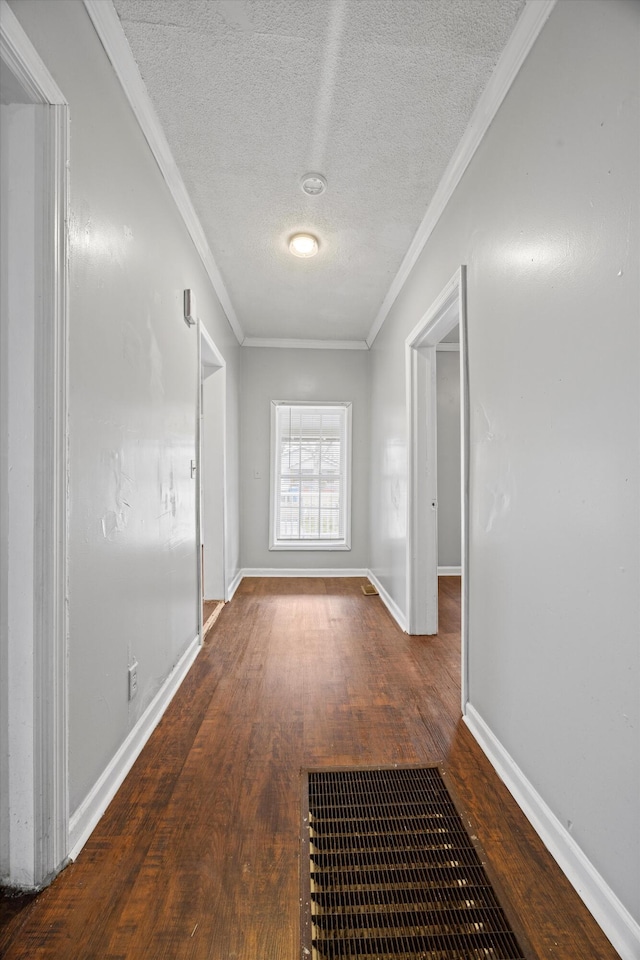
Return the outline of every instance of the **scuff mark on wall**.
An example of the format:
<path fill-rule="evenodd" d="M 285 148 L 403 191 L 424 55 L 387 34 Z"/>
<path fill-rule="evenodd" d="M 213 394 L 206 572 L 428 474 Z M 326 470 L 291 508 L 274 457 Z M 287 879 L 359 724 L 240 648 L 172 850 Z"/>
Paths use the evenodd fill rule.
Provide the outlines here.
<path fill-rule="evenodd" d="M 475 414 L 474 435 L 478 438 L 477 442 L 492 441 L 495 437 L 489 416 L 483 404 L 478 402 L 474 409 Z"/>
<path fill-rule="evenodd" d="M 122 329 L 123 343 L 123 356 L 134 372 L 136 377 L 141 377 L 142 372 L 148 372 L 149 395 L 154 403 L 161 403 L 165 396 L 162 353 L 153 328 L 151 315 L 147 314 L 145 326 L 146 337 L 139 326 L 130 320 L 124 320 Z"/>
<path fill-rule="evenodd" d="M 511 463 L 507 452 L 506 435 L 497 430 L 495 424 L 484 406 L 480 402 L 474 409 L 474 430 L 476 459 L 480 476 L 493 475 L 491 482 L 487 482 L 477 498 L 478 522 L 485 533 L 490 533 L 499 521 L 508 515 L 512 508 L 515 492 L 515 483 Z M 489 454 L 489 445 L 492 449 Z"/>
<path fill-rule="evenodd" d="M 150 385 L 151 398 L 156 402 L 160 402 L 164 397 L 165 393 L 163 375 L 163 363 L 162 354 L 152 326 L 151 317 L 148 313 L 146 320 L 146 326 L 149 336 Z"/>
<path fill-rule="evenodd" d="M 174 471 L 172 466 L 169 473 L 169 486 L 164 493 L 163 500 L 167 505 L 172 516 L 175 520 L 177 509 L 177 502 L 178 496 L 175 483 Z"/>
<path fill-rule="evenodd" d="M 386 445 L 383 458 L 385 482 L 387 490 L 387 501 L 390 507 L 389 520 L 389 535 L 391 539 L 400 540 L 406 537 L 407 488 L 406 483 L 406 460 L 407 454 L 406 445 L 403 441 L 390 439 Z"/>
<path fill-rule="evenodd" d="M 490 501 L 490 505 L 488 515 L 485 526 L 485 533 L 491 532 L 496 522 L 504 517 L 509 513 L 511 506 L 511 494 L 508 487 L 512 479 L 510 467 L 507 464 L 507 471 L 504 477 L 489 490 L 487 492 Z"/>
<path fill-rule="evenodd" d="M 101 519 L 103 537 L 108 540 L 112 540 L 117 532 L 118 528 L 118 520 L 115 511 L 107 511 Z"/>
<path fill-rule="evenodd" d="M 135 485 L 133 478 L 124 471 L 122 467 L 123 455 L 121 451 L 113 451 L 111 455 L 111 464 L 110 475 L 113 492 L 112 494 L 113 506 L 104 513 L 101 519 L 102 532 L 105 539 L 112 541 L 127 526 L 129 510 L 131 509 L 131 493 Z"/>

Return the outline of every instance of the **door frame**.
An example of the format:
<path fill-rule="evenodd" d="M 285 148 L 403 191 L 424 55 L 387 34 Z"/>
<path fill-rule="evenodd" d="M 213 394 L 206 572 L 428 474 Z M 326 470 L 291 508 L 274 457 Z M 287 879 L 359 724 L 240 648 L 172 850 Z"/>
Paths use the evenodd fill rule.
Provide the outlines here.
<path fill-rule="evenodd" d="M 204 534 L 203 488 L 202 479 L 203 451 L 207 441 L 204 417 L 204 404 L 203 399 L 204 381 L 213 374 L 224 375 L 226 368 L 225 360 L 202 322 L 198 316 L 197 322 L 198 356 L 198 391 L 197 408 L 196 471 L 197 489 L 196 494 L 197 528 L 198 616 L 198 629 L 201 645 L 203 641 L 203 604 L 204 600 L 203 573 L 203 544 L 206 551 Z M 221 411 L 223 442 L 221 451 L 223 484 L 220 507 L 222 514 L 223 541 L 221 547 L 223 571 L 224 595 L 221 599 L 227 600 L 228 584 L 226 566 L 227 516 L 226 473 L 226 409 L 224 405 Z"/>
<path fill-rule="evenodd" d="M 67 478 L 68 328 L 68 197 L 69 116 L 67 102 L 7 2 L 0 0 L 0 58 L 20 87 L 26 101 L 39 109 L 34 202 L 39 217 L 34 233 L 33 392 L 33 473 L 23 480 L 33 488 L 32 516 L 25 518 L 25 530 L 33 529 L 33 574 L 26 588 L 33 599 L 33 623 L 18 640 L 32 639 L 32 655 L 27 669 L 10 654 L 18 639 L 7 631 L 1 642 L 8 655 L 4 692 L 9 716 L 29 725 L 33 767 L 32 783 L 20 783 L 11 732 L 8 745 L 2 829 L 5 854 L 2 880 L 5 885 L 37 890 L 50 881 L 67 862 L 69 838 L 67 676 L 68 633 L 67 602 L 68 482 Z M 17 816 L 27 820 L 20 843 L 4 836 Z M 31 702 L 21 695 L 11 696 L 19 689 L 32 691 Z M 7 562 L 11 563 L 12 545 L 7 546 Z"/>
<path fill-rule="evenodd" d="M 462 264 L 405 340 L 408 425 L 407 607 L 408 615 L 408 633 L 433 635 L 438 631 L 437 466 L 436 349 L 438 344 L 458 323 L 460 328 L 461 462 L 462 517 L 461 522 L 462 612 L 461 636 L 462 658 L 462 693 L 463 713 L 468 699 L 468 603 L 469 481 L 469 400 L 467 334 L 466 266 Z"/>

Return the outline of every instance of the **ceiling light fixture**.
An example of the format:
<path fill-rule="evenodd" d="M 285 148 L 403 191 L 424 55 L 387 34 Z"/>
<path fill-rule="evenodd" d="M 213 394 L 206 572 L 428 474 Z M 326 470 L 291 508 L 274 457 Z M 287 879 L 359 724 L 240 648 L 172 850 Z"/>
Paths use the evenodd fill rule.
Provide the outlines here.
<path fill-rule="evenodd" d="M 292 254 L 301 258 L 309 258 L 315 256 L 318 252 L 319 246 L 317 238 L 310 234 L 299 233 L 291 237 L 289 244 L 289 249 Z"/>
<path fill-rule="evenodd" d="M 303 192 L 309 196 L 318 196 L 324 193 L 327 188 L 327 181 L 321 174 L 315 173 L 308 173 L 301 178 L 300 185 Z"/>

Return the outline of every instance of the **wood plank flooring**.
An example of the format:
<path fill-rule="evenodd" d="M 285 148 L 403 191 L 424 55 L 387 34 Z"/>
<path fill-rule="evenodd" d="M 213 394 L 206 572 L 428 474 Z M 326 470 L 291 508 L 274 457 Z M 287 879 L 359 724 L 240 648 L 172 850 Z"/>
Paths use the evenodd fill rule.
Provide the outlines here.
<path fill-rule="evenodd" d="M 364 597 L 359 579 L 247 579 L 222 611 L 195 664 L 120 791 L 77 860 L 37 897 L 4 902 L 0 908 L 0 956 L 15 960 L 298 960 L 300 774 L 301 768 L 363 764 L 426 763 L 445 758 L 456 789 L 498 879 L 507 890 L 538 957 L 559 960 L 612 960 L 618 956 L 533 832 L 460 719 L 459 645 L 460 579 L 440 579 L 440 633 L 435 637 L 410 637 L 400 632 L 378 597 Z"/>

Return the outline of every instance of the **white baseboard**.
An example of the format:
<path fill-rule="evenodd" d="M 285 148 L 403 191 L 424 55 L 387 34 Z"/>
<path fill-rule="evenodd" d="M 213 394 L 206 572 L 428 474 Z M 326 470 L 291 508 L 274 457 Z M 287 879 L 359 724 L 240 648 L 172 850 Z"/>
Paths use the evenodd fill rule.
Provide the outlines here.
<path fill-rule="evenodd" d="M 623 960 L 637 960 L 640 956 L 640 926 L 634 919 L 592 864 L 572 837 L 535 789 L 473 706 L 467 704 L 464 720 L 473 735 L 522 810 L 544 843 Z"/>
<path fill-rule="evenodd" d="M 332 577 L 351 578 L 368 577 L 367 569 L 352 568 L 244 568 L 241 572 L 244 577 L 266 577 L 309 578 Z"/>
<path fill-rule="evenodd" d="M 232 581 L 228 584 L 226 601 L 230 601 L 233 597 L 239 586 L 242 580 L 244 575 L 243 570 L 238 570 Z"/>
<path fill-rule="evenodd" d="M 198 636 L 196 636 L 173 669 L 154 698 L 138 721 L 87 796 L 70 818 L 69 831 L 69 860 L 75 860 L 124 780 L 170 703 L 201 649 Z"/>
<path fill-rule="evenodd" d="M 366 575 L 377 590 L 383 602 L 393 618 L 397 623 L 403 632 L 407 632 L 407 620 L 405 615 L 371 570 L 367 570 Z"/>
<path fill-rule="evenodd" d="M 462 566 L 438 566 L 437 571 L 437 576 L 462 576 Z"/>

